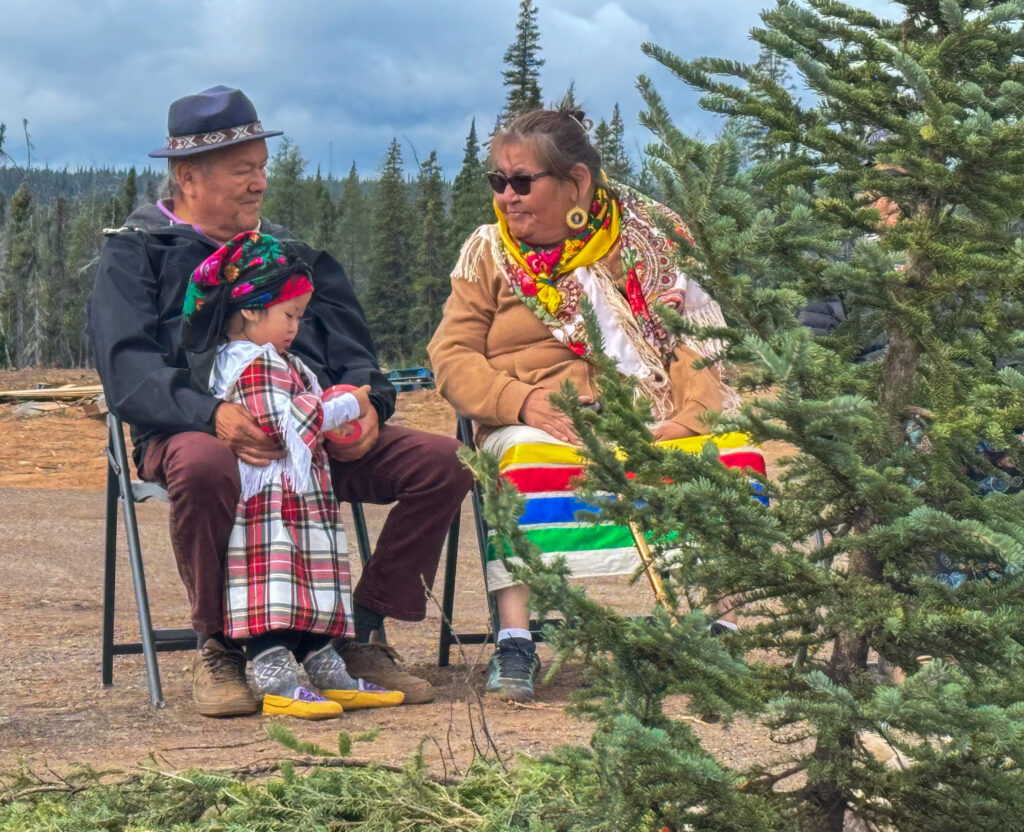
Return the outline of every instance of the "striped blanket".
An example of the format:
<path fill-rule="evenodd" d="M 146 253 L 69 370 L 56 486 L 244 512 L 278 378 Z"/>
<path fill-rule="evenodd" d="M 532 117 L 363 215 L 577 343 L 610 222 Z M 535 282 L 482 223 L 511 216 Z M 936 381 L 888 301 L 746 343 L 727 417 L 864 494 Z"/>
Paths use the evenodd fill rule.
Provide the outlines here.
<path fill-rule="evenodd" d="M 500 476 L 513 485 L 524 495 L 526 505 L 518 523 L 529 540 L 539 548 L 545 561 L 561 554 L 574 577 L 632 574 L 640 564 L 629 528 L 610 524 L 581 523 L 575 519 L 578 512 L 598 510 L 577 497 L 571 485 L 573 479 L 581 476 L 583 462 L 573 446 L 560 442 L 542 430 L 524 426 L 507 426 L 489 435 L 482 445 L 483 449 L 498 456 Z M 662 446 L 697 454 L 709 439 L 716 443 L 723 464 L 765 474 L 765 460 L 760 449 L 751 445 L 746 434 L 731 433 L 718 436 L 699 436 L 658 443 Z M 508 572 L 499 547 L 494 544 L 492 530 L 486 558 L 486 578 L 489 592 L 515 584 Z M 760 483 L 754 482 L 754 489 L 760 491 Z"/>

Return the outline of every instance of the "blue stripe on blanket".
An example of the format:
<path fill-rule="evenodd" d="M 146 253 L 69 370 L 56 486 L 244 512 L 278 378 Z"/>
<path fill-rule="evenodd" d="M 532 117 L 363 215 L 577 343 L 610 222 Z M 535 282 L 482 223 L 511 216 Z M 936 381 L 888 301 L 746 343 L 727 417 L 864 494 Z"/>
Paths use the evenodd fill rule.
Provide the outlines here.
<path fill-rule="evenodd" d="M 524 512 L 518 521 L 520 526 L 551 523 L 568 523 L 577 521 L 576 512 L 583 511 L 598 512 L 599 508 L 573 496 L 566 497 L 546 497 L 527 500 Z"/>

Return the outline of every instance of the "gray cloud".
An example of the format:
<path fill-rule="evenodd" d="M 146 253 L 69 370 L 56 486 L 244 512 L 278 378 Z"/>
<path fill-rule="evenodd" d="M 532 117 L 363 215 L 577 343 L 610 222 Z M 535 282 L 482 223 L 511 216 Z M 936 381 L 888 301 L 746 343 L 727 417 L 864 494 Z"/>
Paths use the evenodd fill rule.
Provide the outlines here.
<path fill-rule="evenodd" d="M 373 2 L 246 0 L 151 0 L 145 3 L 117 0 L 4 0 L 0 55 L 0 120 L 8 125 L 8 153 L 24 160 L 20 120 L 27 117 L 35 148 L 34 161 L 54 167 L 146 165 L 146 152 L 162 143 L 169 101 L 219 82 L 242 87 L 255 102 L 265 125 L 286 131 L 312 163 L 326 171 L 332 147 L 334 175 L 344 175 L 353 159 L 364 175 L 375 171 L 392 136 L 399 136 L 410 172 L 414 148 L 421 159 L 436 148 L 448 175 L 455 175 L 471 118 L 486 135 L 503 103 L 502 56 L 513 35 L 518 0 L 377 0 Z M 718 128 L 710 116 L 696 108 L 697 95 L 640 52 L 641 43 L 649 39 L 683 56 L 718 55 L 748 60 L 757 53 L 747 34 L 767 0 L 539 0 L 544 101 L 559 99 L 571 81 L 592 118 L 607 117 L 619 102 L 632 144 L 648 141 L 635 119 L 642 105 L 634 86 L 637 74 L 651 74 L 682 128 L 710 134 Z M 863 5 L 884 11 L 886 0 L 861 0 Z"/>

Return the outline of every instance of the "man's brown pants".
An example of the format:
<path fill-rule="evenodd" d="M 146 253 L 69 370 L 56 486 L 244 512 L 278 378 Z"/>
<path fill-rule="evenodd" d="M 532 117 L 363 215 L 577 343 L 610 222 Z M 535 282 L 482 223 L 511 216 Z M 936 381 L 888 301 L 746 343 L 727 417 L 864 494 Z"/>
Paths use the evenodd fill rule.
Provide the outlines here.
<path fill-rule="evenodd" d="M 454 455 L 459 444 L 455 439 L 385 423 L 375 446 L 361 459 L 343 463 L 332 460 L 332 480 L 338 500 L 383 504 L 398 501 L 389 513 L 372 555 L 352 596 L 361 607 L 385 616 L 412 621 L 423 620 L 426 608 L 424 585 L 432 587 L 445 534 L 471 484 L 471 476 Z M 140 477 L 166 485 L 171 508 L 170 524 L 172 545 L 191 606 L 193 627 L 202 635 L 223 631 L 223 599 L 226 550 L 240 493 L 237 459 L 226 443 L 207 433 L 188 432 L 155 438 L 147 444 Z"/>

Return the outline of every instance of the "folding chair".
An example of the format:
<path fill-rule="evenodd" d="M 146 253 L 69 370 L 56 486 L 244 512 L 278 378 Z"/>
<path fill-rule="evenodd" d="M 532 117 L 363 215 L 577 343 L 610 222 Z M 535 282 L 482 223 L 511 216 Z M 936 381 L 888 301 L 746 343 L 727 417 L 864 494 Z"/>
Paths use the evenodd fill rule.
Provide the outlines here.
<path fill-rule="evenodd" d="M 106 451 L 108 461 L 106 504 L 105 554 L 103 602 L 102 659 L 102 684 L 107 687 L 113 684 L 113 655 L 144 654 L 151 701 L 156 708 L 165 707 L 156 652 L 196 650 L 197 634 L 193 629 L 154 629 L 151 617 L 135 504 L 154 499 L 168 502 L 166 489 L 160 484 L 132 481 L 123 434 L 123 423 L 112 411 L 107 419 L 108 435 Z M 140 635 L 140 641 L 114 642 L 114 627 L 118 511 L 119 503 L 124 522 Z M 361 503 L 351 503 L 355 532 L 361 560 L 365 567 L 372 550 Z"/>
<path fill-rule="evenodd" d="M 497 607 L 492 594 L 486 591 L 486 586 L 488 526 L 484 518 L 482 493 L 478 483 L 474 482 L 471 492 L 477 542 L 485 581 L 485 590 L 488 606 L 490 628 L 488 632 L 464 632 L 458 633 L 453 631 L 455 586 L 456 582 L 459 521 L 458 515 L 449 532 L 447 554 L 442 597 L 442 620 L 439 642 L 438 666 L 443 668 L 449 665 L 451 645 L 456 643 L 467 644 L 477 644 L 494 643 L 500 626 Z M 475 450 L 472 422 L 467 417 L 457 415 L 456 438 L 469 448 Z M 543 641 L 543 627 L 548 626 L 559 626 L 563 623 L 561 619 L 550 619 L 538 621 L 531 619 L 529 628 L 536 641 Z"/>
<path fill-rule="evenodd" d="M 490 633 L 457 633 L 453 631 L 455 585 L 457 564 L 454 554 L 458 542 L 453 543 L 450 536 L 444 581 L 442 603 L 443 617 L 439 641 L 439 653 L 438 664 L 443 667 L 449 664 L 450 650 L 452 643 L 474 644 L 493 643 L 500 626 L 496 605 L 491 593 L 487 593 L 490 624 Z M 472 496 L 476 535 L 486 587 L 488 529 L 483 513 L 482 494 L 478 484 L 474 482 Z M 471 420 L 458 414 L 456 437 L 468 447 L 475 450 Z M 539 621 L 530 619 L 529 628 L 535 641 L 543 641 L 543 628 L 550 626 L 564 626 L 563 619 L 550 619 Z M 453 534 L 458 534 L 458 527 L 453 525 Z M 819 547 L 824 541 L 819 538 Z"/>

